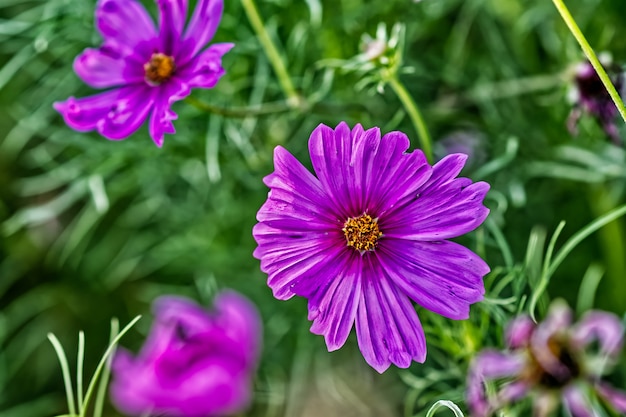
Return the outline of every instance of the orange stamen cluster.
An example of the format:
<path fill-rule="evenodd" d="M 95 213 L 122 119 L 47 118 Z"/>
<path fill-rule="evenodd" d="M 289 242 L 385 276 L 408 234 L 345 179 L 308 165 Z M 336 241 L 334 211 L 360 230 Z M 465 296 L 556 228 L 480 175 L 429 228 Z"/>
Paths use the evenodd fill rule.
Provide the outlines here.
<path fill-rule="evenodd" d="M 346 221 L 342 230 L 347 241 L 347 245 L 352 247 L 361 252 L 370 251 L 374 250 L 380 237 L 383 235 L 379 228 L 377 221 L 378 219 L 373 218 L 369 215 L 365 213 L 358 217 L 350 218 Z"/>
<path fill-rule="evenodd" d="M 168 80 L 173 74 L 176 68 L 173 57 L 160 53 L 154 53 L 149 61 L 144 66 L 146 80 L 151 84 L 158 85 Z"/>

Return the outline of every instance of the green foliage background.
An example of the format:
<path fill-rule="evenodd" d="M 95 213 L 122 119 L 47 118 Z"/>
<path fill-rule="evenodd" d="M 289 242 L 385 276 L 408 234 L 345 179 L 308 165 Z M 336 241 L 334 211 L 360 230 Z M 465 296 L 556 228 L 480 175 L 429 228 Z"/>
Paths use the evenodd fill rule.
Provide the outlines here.
<path fill-rule="evenodd" d="M 234 118 L 203 112 L 185 102 L 175 103 L 177 134 L 166 137 L 163 149 L 154 147 L 145 127 L 123 142 L 111 142 L 93 133 L 79 133 L 68 128 L 50 105 L 55 101 L 94 93 L 71 71 L 73 58 L 86 47 L 96 47 L 101 41 L 93 24 L 93 0 L 0 0 L 0 416 L 50 416 L 66 412 L 60 369 L 45 334 L 55 332 L 74 361 L 77 331 L 85 329 L 87 340 L 86 371 L 91 373 L 107 343 L 109 320 L 115 316 L 124 324 L 137 314 L 146 314 L 154 297 L 169 293 L 187 294 L 207 305 L 218 288 L 234 288 L 256 302 L 265 322 L 265 345 L 250 415 L 422 415 L 438 398 L 462 403 L 464 373 L 469 359 L 480 347 L 500 345 L 502 326 L 511 315 L 526 308 L 525 300 L 534 291 L 543 253 L 541 245 L 562 219 L 568 222 L 556 246 L 598 216 L 625 202 L 626 156 L 623 149 L 611 145 L 594 119 L 584 117 L 577 138 L 572 138 L 565 125 L 571 107 L 566 98 L 574 65 L 583 59 L 579 49 L 549 0 L 385 0 L 271 0 L 257 2 L 268 31 L 281 49 L 296 88 L 306 98 L 321 98 L 310 110 Z M 251 234 L 256 212 L 268 194 L 261 178 L 272 171 L 272 150 L 279 143 L 309 165 L 306 144 L 311 130 L 320 123 L 336 125 L 340 120 L 406 132 L 417 146 L 416 133 L 390 88 L 381 93 L 354 89 L 361 75 L 324 65 L 330 59 L 349 59 L 358 54 L 362 34 L 374 34 L 379 22 L 406 24 L 405 64 L 415 71 L 400 77 L 423 112 L 435 140 L 459 129 L 482 132 L 487 160 L 463 174 L 493 184 L 487 203 L 493 211 L 485 227 L 459 240 L 483 255 L 494 271 L 486 278 L 488 300 L 473 307 L 469 322 L 452 322 L 420 309 L 429 344 L 429 360 L 406 371 L 392 370 L 380 376 L 363 364 L 353 335 L 341 351 L 328 354 L 321 337 L 309 334 L 305 300 L 275 301 L 252 254 L 255 244 Z M 564 297 L 573 305 L 608 309 L 622 315 L 626 309 L 625 223 L 618 220 L 580 244 L 557 271 L 547 290 L 551 297 Z M 225 108 L 256 106 L 285 100 L 282 91 L 239 2 L 226 0 L 223 21 L 213 42 L 236 42 L 236 47 L 223 59 L 227 73 L 214 90 L 194 90 L 194 98 Z M 622 0 L 572 0 L 568 6 L 596 51 L 610 51 L 616 63 L 626 59 L 626 3 Z M 605 270 L 598 291 L 578 291 L 589 265 Z M 149 328 L 150 317 L 142 319 L 121 344 L 137 350 Z M 622 365 L 614 380 L 626 386 L 626 366 Z M 540 297 L 539 316 L 545 311 L 547 297 Z"/>

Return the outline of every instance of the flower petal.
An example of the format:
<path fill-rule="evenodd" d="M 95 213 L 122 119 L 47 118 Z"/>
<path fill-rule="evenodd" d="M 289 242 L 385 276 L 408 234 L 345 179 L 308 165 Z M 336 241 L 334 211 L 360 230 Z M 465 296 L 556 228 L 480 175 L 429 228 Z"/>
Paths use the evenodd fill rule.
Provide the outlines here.
<path fill-rule="evenodd" d="M 339 212 L 344 218 L 355 217 L 365 212 L 379 217 L 404 197 L 412 195 L 427 179 L 430 174 L 430 169 L 421 151 L 405 154 L 409 144 L 408 138 L 400 132 L 393 132 L 381 137 L 379 129 L 375 128 L 364 131 L 360 124 L 351 130 L 343 121 L 334 129 L 321 124 L 312 132 L 309 142 L 309 149 L 313 166 L 318 178 Z"/>
<path fill-rule="evenodd" d="M 599 395 L 611 405 L 614 410 L 623 414 L 626 413 L 626 392 L 621 390 L 616 389 L 606 383 L 600 382 L 595 387 Z"/>
<path fill-rule="evenodd" d="M 134 65 L 130 64 L 115 50 L 111 48 L 103 47 L 99 49 L 87 49 L 77 56 L 74 62 L 74 70 L 81 79 L 87 84 L 95 88 L 104 88 L 111 87 L 138 82 L 143 82 L 144 78 L 144 74 L 140 65 Z"/>
<path fill-rule="evenodd" d="M 187 81 L 190 87 L 209 88 L 213 88 L 225 73 L 223 68 L 221 59 L 224 54 L 235 46 L 231 43 L 221 43 L 212 45 L 204 52 L 197 56 L 182 69 L 179 76 Z"/>
<path fill-rule="evenodd" d="M 99 0 L 95 13 L 96 25 L 105 39 L 105 43 L 117 49 L 123 55 L 140 55 L 146 62 L 156 45 L 157 33 L 153 21 L 143 6 L 137 0 Z"/>
<path fill-rule="evenodd" d="M 563 392 L 563 400 L 566 407 L 573 417 L 598 417 L 598 414 L 593 409 L 589 401 L 578 387 L 574 384 L 571 384 L 565 388 Z"/>
<path fill-rule="evenodd" d="M 571 378 L 572 370 L 565 365 L 550 347 L 550 341 L 570 327 L 572 320 L 572 311 L 563 300 L 557 299 L 551 305 L 546 317 L 535 329 L 531 337 L 530 348 L 534 357 L 544 369 L 557 379 L 565 381 Z"/>
<path fill-rule="evenodd" d="M 599 344 L 600 354 L 614 357 L 620 353 L 623 344 L 624 332 L 624 328 L 618 317 L 610 313 L 598 311 L 588 311 L 572 329 L 572 342 L 582 348 L 597 340 Z"/>
<path fill-rule="evenodd" d="M 529 345 L 531 336 L 536 326 L 532 319 L 527 315 L 523 315 L 518 317 L 517 317 L 510 322 L 507 327 L 505 336 L 507 347 L 514 349 L 524 347 Z"/>
<path fill-rule="evenodd" d="M 217 313 L 216 321 L 218 326 L 225 332 L 225 335 L 233 341 L 235 346 L 240 350 L 245 359 L 248 369 L 255 368 L 260 352 L 262 333 L 262 325 L 259 313 L 254 305 L 246 298 L 233 291 L 223 291 L 216 296 L 214 303 L 214 307 Z"/>
<path fill-rule="evenodd" d="M 433 174 L 423 187 L 417 191 L 418 196 L 407 205 L 396 208 L 381 221 L 381 228 L 387 236 L 407 239 L 424 240 L 439 240 L 457 237 L 473 230 L 482 224 L 490 211 L 483 204 L 483 200 L 490 187 L 488 183 L 482 182 L 473 183 L 467 178 L 450 178 L 451 174 L 456 173 L 462 165 L 464 160 L 464 155 L 459 154 L 448 156 L 433 167 Z"/>
<path fill-rule="evenodd" d="M 287 299 L 295 295 L 309 296 L 319 288 L 324 286 L 326 281 L 336 277 L 342 256 L 342 250 L 346 246 L 329 239 L 324 232 L 296 231 L 286 231 L 273 228 L 264 223 L 258 223 L 253 230 L 253 234 L 259 245 L 253 255 L 261 261 L 261 270 L 268 274 L 268 285 L 273 291 L 275 297 L 279 299 Z"/>
<path fill-rule="evenodd" d="M 466 396 L 467 404 L 475 417 L 485 417 L 489 416 L 495 407 L 487 397 L 484 386 L 485 382 L 501 378 L 513 377 L 519 374 L 524 369 L 525 363 L 523 356 L 514 355 L 500 352 L 493 350 L 484 350 L 476 356 L 470 365 L 468 376 Z M 517 394 L 522 394 L 529 391 L 530 387 L 526 385 L 516 387 Z"/>
<path fill-rule="evenodd" d="M 186 54 L 191 57 L 195 56 L 211 40 L 215 33 L 222 17 L 223 9 L 223 0 L 199 0 L 196 6 L 184 36 L 185 44 L 187 44 L 186 50 Z"/>
<path fill-rule="evenodd" d="M 338 226 L 338 231 L 343 226 L 329 205 L 327 194 L 322 188 L 318 180 L 292 155 L 281 146 L 277 146 L 274 151 L 274 172 L 264 178 L 264 182 L 270 189 L 267 203 L 258 211 L 257 220 L 261 222 L 279 219 L 283 217 L 296 219 L 301 218 L 303 230 L 307 228 L 310 221 L 322 222 Z"/>
<path fill-rule="evenodd" d="M 96 130 L 101 134 L 109 139 L 117 140 L 126 138 L 137 130 L 146 118 L 154 102 L 153 93 L 149 87 L 128 86 L 95 95 L 79 99 L 71 97 L 64 102 L 57 102 L 53 104 L 54 108 L 61 113 L 68 125 L 75 130 L 84 131 Z"/>
<path fill-rule="evenodd" d="M 188 4 L 186 0 L 157 0 L 159 11 L 159 30 L 160 48 L 159 52 L 178 58 L 178 50 L 180 47 L 182 36 L 186 20 Z M 181 65 L 184 63 L 176 63 Z"/>
<path fill-rule="evenodd" d="M 171 110 L 172 104 L 176 101 L 182 100 L 191 93 L 191 89 L 187 83 L 183 82 L 177 77 L 170 80 L 166 83 L 160 86 L 155 88 L 158 95 L 154 105 L 150 120 L 149 129 L 150 134 L 153 140 L 158 147 L 162 147 L 165 133 L 172 134 L 176 132 L 172 122 L 178 118 L 177 114 Z"/>
<path fill-rule="evenodd" d="M 328 350 L 333 351 L 342 347 L 348 337 L 353 325 L 361 296 L 361 260 L 359 255 L 342 270 L 338 275 L 331 277 L 330 284 L 325 288 L 320 288 L 309 300 L 310 317 L 314 317 L 310 332 L 320 335 L 324 335 Z"/>
<path fill-rule="evenodd" d="M 357 338 L 359 347 L 368 364 L 380 373 L 384 372 L 392 363 L 401 368 L 408 368 L 412 361 L 423 362 L 426 356 L 426 347 L 425 336 L 417 314 L 409 299 L 396 288 L 385 276 L 383 271 L 373 257 L 364 257 L 365 263 L 362 278 L 362 295 L 357 312 L 356 323 Z"/>
<path fill-rule="evenodd" d="M 483 299 L 484 292 L 483 276 L 489 272 L 489 267 L 480 257 L 468 249 L 456 243 L 447 241 L 437 242 L 425 242 L 403 241 L 391 239 L 380 241 L 378 249 L 380 263 L 388 275 L 398 287 L 414 301 L 423 307 L 436 313 L 452 319 L 465 319 L 469 317 L 469 305 Z"/>

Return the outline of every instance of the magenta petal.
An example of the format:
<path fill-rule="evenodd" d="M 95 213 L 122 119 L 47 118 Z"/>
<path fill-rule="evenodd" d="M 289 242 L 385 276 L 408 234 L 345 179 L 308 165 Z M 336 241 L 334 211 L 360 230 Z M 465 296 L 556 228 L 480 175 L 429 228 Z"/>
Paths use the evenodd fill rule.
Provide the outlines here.
<path fill-rule="evenodd" d="M 536 326 L 532 319 L 526 315 L 522 315 L 512 320 L 507 327 L 505 337 L 508 348 L 514 349 L 524 347 L 529 345 L 531 336 Z"/>
<path fill-rule="evenodd" d="M 167 55 L 178 57 L 178 49 L 181 42 L 181 36 L 184 29 L 188 7 L 187 0 L 157 0 L 159 11 L 159 26 L 160 52 L 164 53 Z M 183 65 L 182 61 L 176 64 Z"/>
<path fill-rule="evenodd" d="M 107 138 L 117 140 L 126 138 L 137 130 L 146 118 L 154 102 L 153 94 L 149 87 L 141 88 L 134 86 L 128 86 L 80 99 L 70 98 L 64 102 L 54 102 L 54 108 L 62 114 L 67 124 L 72 128 L 79 131 L 89 131 L 94 129 Z"/>
<path fill-rule="evenodd" d="M 626 392 L 621 390 L 616 389 L 612 387 L 606 383 L 601 382 L 596 385 L 596 389 L 598 393 L 603 399 L 609 403 L 614 410 L 623 414 L 626 413 Z"/>
<path fill-rule="evenodd" d="M 483 276 L 489 272 L 489 267 L 475 254 L 468 249 L 453 242 L 444 241 L 440 242 L 403 242 L 399 240 L 386 240 L 380 244 L 380 261 L 389 276 L 411 299 L 425 308 L 451 319 L 466 319 L 469 315 L 470 304 L 482 300 L 484 292 Z"/>
<path fill-rule="evenodd" d="M 334 129 L 321 124 L 312 132 L 309 142 L 309 149 L 313 166 L 320 181 L 344 218 L 354 217 L 366 212 L 378 217 L 404 197 L 413 193 L 426 181 L 430 173 L 423 154 L 418 151 L 405 155 L 409 145 L 408 137 L 398 132 L 392 132 L 381 138 L 378 127 L 364 131 L 359 124 L 352 130 L 343 122 Z"/>
<path fill-rule="evenodd" d="M 401 368 L 406 368 L 410 365 L 412 360 L 424 362 L 426 354 L 426 346 L 424 333 L 414 308 L 407 297 L 399 292 L 397 288 L 385 278 L 380 270 L 371 265 L 364 271 L 372 271 L 368 274 L 364 274 L 362 284 L 363 292 L 358 309 L 356 321 L 357 338 L 360 349 L 369 365 L 380 373 L 384 372 L 392 363 Z"/>
<path fill-rule="evenodd" d="M 561 380 L 566 380 L 571 377 L 571 372 L 569 368 L 560 361 L 549 346 L 551 339 L 568 330 L 572 320 L 572 312 L 564 301 L 556 299 L 551 305 L 545 320 L 536 327 L 531 337 L 530 348 L 535 358 L 546 371 Z"/>
<path fill-rule="evenodd" d="M 571 384 L 563 390 L 563 400 L 565 405 L 573 417 L 597 417 L 598 414 L 594 411 L 588 400 L 578 387 L 574 384 Z"/>
<path fill-rule="evenodd" d="M 494 406 L 489 400 L 486 395 L 484 384 L 488 381 L 503 378 L 516 376 L 522 371 L 525 365 L 525 361 L 523 356 L 513 355 L 490 350 L 484 350 L 474 358 L 469 368 L 466 396 L 468 406 L 472 412 L 472 415 L 478 417 L 486 417 L 490 415 Z M 523 384 L 512 390 L 511 394 L 518 395 L 522 395 L 531 388 Z"/>
<path fill-rule="evenodd" d="M 105 43 L 113 46 L 121 51 L 126 55 L 138 54 L 148 59 L 157 36 L 153 21 L 143 6 L 137 0 L 99 0 L 97 5 L 95 14 L 97 27 L 105 39 Z"/>
<path fill-rule="evenodd" d="M 385 234 L 390 237 L 401 237 L 405 239 L 424 240 L 439 240 L 457 237 L 473 230 L 483 223 L 489 213 L 489 209 L 483 205 L 484 198 L 489 189 L 489 184 L 482 182 L 472 183 L 469 179 L 459 178 L 444 180 L 450 173 L 436 169 L 439 164 L 446 163 L 446 159 L 454 160 L 448 157 L 435 166 L 433 174 L 423 188 L 417 191 L 418 195 L 416 199 L 404 207 L 394 210 L 385 222 Z M 436 190 L 431 189 L 433 183 L 440 184 Z"/>
<path fill-rule="evenodd" d="M 223 0 L 199 0 L 197 4 L 186 31 L 184 37 L 186 44 L 190 45 L 187 51 L 188 56 L 195 56 L 212 38 L 216 31 L 222 16 L 223 8 Z"/>
<path fill-rule="evenodd" d="M 259 245 L 253 255 L 261 260 L 261 270 L 268 274 L 268 285 L 273 291 L 275 297 L 279 299 L 287 299 L 293 297 L 297 286 L 302 295 L 314 292 L 317 288 L 323 286 L 326 281 L 335 277 L 321 274 L 321 269 L 326 269 L 326 274 L 333 265 L 329 265 L 327 261 L 330 257 L 335 259 L 338 249 L 323 233 L 289 232 L 274 229 L 263 223 L 258 223 L 252 231 Z M 334 266 L 340 263 L 335 261 Z M 303 288 L 310 288 L 304 291 Z M 313 281 L 307 284 L 309 280 Z"/>
<path fill-rule="evenodd" d="M 163 297 L 154 302 L 155 321 L 149 336 L 139 354 L 134 358 L 124 350 L 118 351 L 112 364 L 113 378 L 110 388 L 112 403 L 127 415 L 138 416 L 150 414 L 177 417 L 201 417 L 239 413 L 248 405 L 251 395 L 251 379 L 258 361 L 261 332 L 261 322 L 255 307 L 244 298 L 233 292 L 223 292 L 215 298 L 215 312 L 208 312 L 190 300 L 180 297 Z"/>
<path fill-rule="evenodd" d="M 173 134 L 175 131 L 172 121 L 177 119 L 177 114 L 171 110 L 171 105 L 175 102 L 183 99 L 191 93 L 189 85 L 178 78 L 174 78 L 157 90 L 158 98 L 155 102 L 150 120 L 149 129 L 150 134 L 153 140 L 158 147 L 162 146 L 164 138 L 164 134 Z"/>
<path fill-rule="evenodd" d="M 333 351 L 339 349 L 345 342 L 353 326 L 361 295 L 361 269 L 359 263 L 357 259 L 353 264 L 333 279 L 328 287 L 321 289 L 309 299 L 309 309 L 311 313 L 311 317 L 315 317 L 311 330 L 314 334 L 324 335 L 328 350 Z"/>
<path fill-rule="evenodd" d="M 74 65 L 74 70 L 83 81 L 94 88 L 105 88 L 143 81 L 144 75 L 141 66 L 135 65 L 129 65 L 123 57 L 116 51 L 110 48 L 103 47 L 99 49 L 94 49 L 88 48 L 75 58 Z"/>
<path fill-rule="evenodd" d="M 597 340 L 600 348 L 600 354 L 614 357 L 620 353 L 623 344 L 624 332 L 624 328 L 618 317 L 610 313 L 598 311 L 591 311 L 586 313 L 574 327 L 572 330 L 572 342 L 576 344 L 579 348 L 584 348 L 592 342 Z"/>
<path fill-rule="evenodd" d="M 235 46 L 231 43 L 221 43 L 212 45 L 188 63 L 181 73 L 181 77 L 185 78 L 191 87 L 209 88 L 213 88 L 225 73 L 221 61 L 222 56 Z"/>

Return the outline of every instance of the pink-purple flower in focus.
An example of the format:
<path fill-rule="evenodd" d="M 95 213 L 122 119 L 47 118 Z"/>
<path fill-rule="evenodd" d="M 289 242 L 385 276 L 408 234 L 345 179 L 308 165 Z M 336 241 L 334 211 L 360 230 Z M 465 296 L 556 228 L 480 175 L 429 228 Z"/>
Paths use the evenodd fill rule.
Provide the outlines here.
<path fill-rule="evenodd" d="M 568 128 L 573 135 L 577 134 L 577 124 L 583 112 L 595 118 L 612 141 L 618 145 L 622 143 L 615 121 L 618 111 L 609 94 L 596 71 L 588 60 L 579 64 L 576 68 L 574 79 L 575 86 L 571 94 L 574 107 L 571 112 L 568 121 Z M 617 91 L 621 92 L 624 82 L 623 75 L 618 67 L 614 65 L 609 57 L 601 54 L 600 58 L 609 76 Z"/>
<path fill-rule="evenodd" d="M 232 43 L 214 44 L 204 49 L 217 30 L 223 10 L 223 0 L 198 0 L 194 11 L 186 27 L 188 0 L 157 0 L 160 18 L 157 28 L 145 8 L 137 0 L 98 0 L 95 14 L 96 25 L 103 38 L 103 45 L 97 49 L 88 48 L 74 60 L 74 70 L 83 81 L 94 88 L 111 88 L 103 93 L 79 99 L 72 97 L 63 102 L 54 102 L 54 108 L 60 112 L 69 126 L 78 131 L 96 130 L 108 139 L 117 140 L 124 139 L 133 133 L 149 118 L 149 133 L 157 146 L 162 147 L 165 134 L 175 133 L 173 122 L 178 116 L 170 109 L 173 103 L 188 96 L 193 88 L 213 88 L 225 72 L 221 64 L 221 57 L 233 47 Z"/>
<path fill-rule="evenodd" d="M 279 146 L 274 151 L 274 172 L 263 179 L 270 190 L 268 198 L 258 212 L 253 234 L 258 244 L 254 254 L 261 262 L 261 269 L 268 274 L 268 283 L 275 297 L 284 301 L 296 295 L 308 298 L 308 319 L 313 321 L 311 332 L 324 336 L 329 351 L 341 348 L 355 325 L 358 344 L 367 362 L 380 373 L 393 364 L 406 369 L 413 361 L 423 362 L 426 355 L 425 336 L 412 301 L 431 311 L 452 319 L 468 319 L 470 305 L 482 299 L 484 294 L 483 277 L 490 269 L 482 259 L 464 246 L 447 240 L 474 230 L 485 220 L 489 211 L 482 203 L 490 185 L 457 177 L 467 157 L 461 154 L 449 155 L 432 167 L 419 149 L 408 154 L 409 140 L 401 131 L 382 135 L 377 127 L 365 131 L 358 123 L 352 130 L 343 121 L 334 129 L 322 124 L 313 131 L 308 142 L 315 177 L 286 150 Z"/>
<path fill-rule="evenodd" d="M 206 417 L 227 415 L 242 412 L 251 403 L 252 383 L 258 360 L 261 343 L 261 320 L 255 307 L 246 299 L 236 292 L 221 292 L 214 300 L 214 311 L 208 312 L 191 300 L 181 297 L 167 296 L 157 299 L 153 305 L 155 320 L 149 335 L 139 354 L 135 356 L 122 348 L 116 352 L 112 366 L 113 379 L 110 388 L 110 396 L 113 404 L 123 413 L 133 416 L 160 415 L 171 417 Z"/>
<path fill-rule="evenodd" d="M 557 300 L 552 305 L 545 320 L 536 325 L 528 316 L 521 316 L 513 320 L 507 328 L 506 339 L 507 351 L 485 350 L 474 359 L 468 374 L 467 403 L 473 417 L 485 417 L 493 415 L 499 409 L 528 398 L 532 399 L 534 417 L 545 417 L 551 415 L 562 402 L 572 417 L 591 417 L 600 415 L 593 405 L 598 403 L 593 397 L 597 397 L 620 414 L 626 413 L 626 392 L 614 388 L 602 380 L 603 375 L 617 359 L 623 344 L 624 329 L 619 319 L 613 314 L 600 311 L 589 311 L 576 323 L 572 324 L 572 312 L 563 301 Z M 504 381 L 494 395 L 487 395 L 486 384 Z"/>

